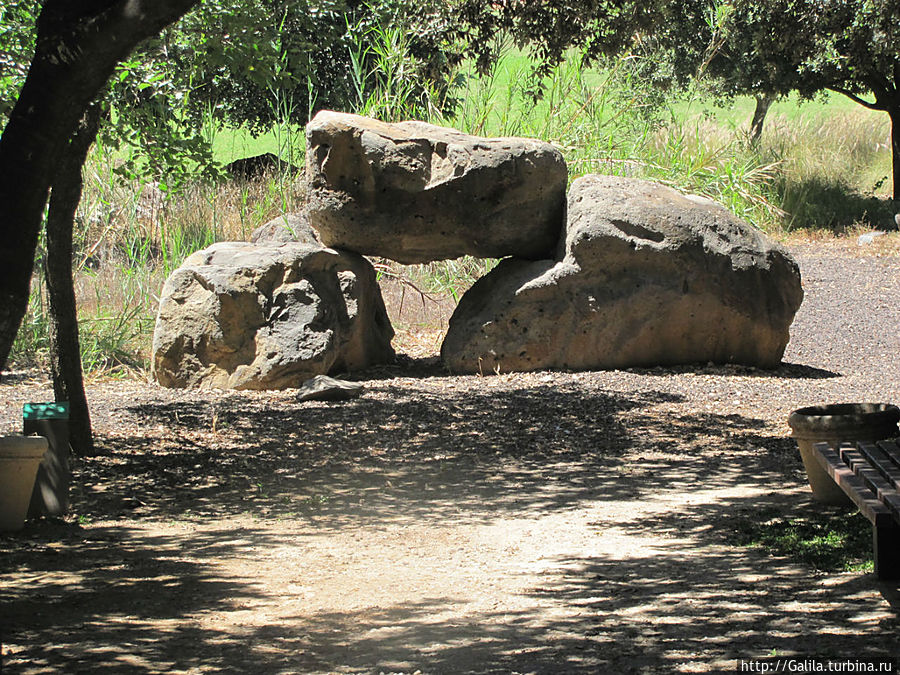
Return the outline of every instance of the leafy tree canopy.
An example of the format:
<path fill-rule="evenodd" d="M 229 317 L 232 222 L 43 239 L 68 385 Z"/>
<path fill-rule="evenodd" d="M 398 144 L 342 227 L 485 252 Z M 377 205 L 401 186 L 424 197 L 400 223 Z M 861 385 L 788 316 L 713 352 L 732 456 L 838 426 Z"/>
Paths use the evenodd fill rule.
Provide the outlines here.
<path fill-rule="evenodd" d="M 405 114 L 423 117 L 431 105 L 446 109 L 455 103 L 450 95 L 450 75 L 462 56 L 452 39 L 450 8 L 434 0 L 205 0 L 158 36 L 149 39 L 119 65 L 103 97 L 108 114 L 100 135 L 112 146 L 130 145 L 141 151 L 118 168 L 121 174 L 156 178 L 164 188 L 174 188 L 197 175 L 217 176 L 209 142 L 216 125 L 248 128 L 253 133 L 265 132 L 277 123 L 303 124 L 318 108 L 360 108 L 365 91 L 377 85 L 378 78 L 397 78 L 398 72 L 384 74 L 384 67 L 403 71 Z M 3 20 L 0 32 L 0 122 L 7 118 L 34 52 L 35 18 L 42 4 L 37 0 L 13 0 L 1 10 Z M 380 63 L 393 58 L 388 40 L 401 38 L 405 59 L 400 63 Z"/>
<path fill-rule="evenodd" d="M 770 88 L 781 93 L 795 90 L 807 98 L 827 89 L 857 97 L 871 93 L 886 106 L 890 91 L 895 89 L 900 62 L 900 44 L 896 39 L 900 30 L 900 4 L 893 0 L 777 0 L 766 2 L 755 0 L 733 0 L 719 4 L 719 27 L 733 57 L 747 57 L 755 64 L 753 69 L 743 73 L 733 67 L 734 78 L 746 89 Z"/>
<path fill-rule="evenodd" d="M 540 72 L 544 72 L 564 58 L 567 50 L 573 47 L 581 48 L 585 62 L 591 62 L 604 55 L 620 53 L 632 45 L 640 33 L 649 32 L 662 21 L 670 5 L 659 0 L 567 0 L 552 3 L 539 0 L 503 0 L 499 2 L 487 3 L 476 0 L 460 0 L 458 8 L 459 32 L 467 45 L 469 53 L 476 57 L 478 68 L 486 71 L 496 58 L 497 37 L 510 34 L 519 46 L 532 46 L 542 65 Z"/>
<path fill-rule="evenodd" d="M 26 76 L 28 67 L 34 52 L 36 33 L 36 20 L 40 8 L 38 0 L 8 0 L 0 9 L 0 122 L 5 122 L 8 118 Z"/>
<path fill-rule="evenodd" d="M 893 197 L 900 200 L 900 57 L 900 4 L 895 0 L 733 0 L 720 3 L 720 28 L 732 56 L 726 71 L 739 91 L 764 91 L 779 94 L 795 91 L 808 99 L 825 90 L 841 93 L 868 108 L 888 112 L 892 126 Z M 741 62 L 749 63 L 751 67 L 741 68 Z"/>

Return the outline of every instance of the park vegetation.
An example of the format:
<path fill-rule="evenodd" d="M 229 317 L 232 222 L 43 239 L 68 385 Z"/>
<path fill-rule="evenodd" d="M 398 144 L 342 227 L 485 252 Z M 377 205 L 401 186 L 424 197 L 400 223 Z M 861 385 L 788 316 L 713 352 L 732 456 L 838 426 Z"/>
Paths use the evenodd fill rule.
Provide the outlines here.
<path fill-rule="evenodd" d="M 747 0 L 506 2 L 407 0 L 158 0 L 8 0 L 0 10 L 0 149 L 4 275 L 0 284 L 0 365 L 50 363 L 58 396 L 77 402 L 82 391 L 81 368 L 108 373 L 143 370 L 161 281 L 190 253 L 221 239 L 242 239 L 270 217 L 301 208 L 303 179 L 284 167 L 252 180 L 229 178 L 223 168 L 229 160 L 265 149 L 281 156 L 286 167 L 303 165 L 303 123 L 320 108 L 340 109 L 390 120 L 418 118 L 477 134 L 535 136 L 560 146 L 574 176 L 595 171 L 647 177 L 713 198 L 774 235 L 803 228 L 842 229 L 893 222 L 893 199 L 898 198 L 899 43 L 894 39 L 900 8 L 888 1 L 779 0 L 773 3 Z M 455 261 L 416 270 L 387 270 L 382 273 L 415 275 L 418 287 L 455 294 L 485 269 L 483 262 Z M 73 434 L 83 452 L 91 451 L 86 402 L 81 403 L 87 428 Z M 836 94 L 854 103 L 840 106 Z"/>

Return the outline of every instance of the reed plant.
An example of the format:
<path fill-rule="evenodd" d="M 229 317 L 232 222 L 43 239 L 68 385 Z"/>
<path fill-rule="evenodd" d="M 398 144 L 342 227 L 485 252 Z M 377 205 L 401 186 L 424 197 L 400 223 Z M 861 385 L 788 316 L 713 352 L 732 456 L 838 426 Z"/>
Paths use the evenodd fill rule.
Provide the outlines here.
<path fill-rule="evenodd" d="M 411 33 L 406 19 L 398 13 L 371 21 L 371 17 L 380 13 L 370 4 L 370 12 L 356 23 L 348 23 L 347 30 L 350 78 L 355 96 L 355 108 L 352 112 L 390 122 L 412 119 L 429 119 L 445 107 L 447 93 L 441 95 L 438 86 L 423 79 L 416 59 L 411 52 Z"/>

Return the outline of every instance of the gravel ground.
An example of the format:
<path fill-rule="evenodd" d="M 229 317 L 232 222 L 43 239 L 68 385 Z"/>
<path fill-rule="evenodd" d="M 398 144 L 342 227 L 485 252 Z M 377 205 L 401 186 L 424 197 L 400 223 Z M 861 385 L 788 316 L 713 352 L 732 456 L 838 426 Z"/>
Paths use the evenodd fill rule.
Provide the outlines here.
<path fill-rule="evenodd" d="M 733 543 L 734 526 L 765 513 L 808 514 L 814 509 L 785 420 L 791 409 L 822 402 L 900 400 L 900 275 L 895 241 L 861 249 L 853 239 L 791 245 L 803 272 L 805 296 L 782 367 L 770 372 L 738 367 L 707 366 L 629 371 L 448 377 L 426 359 L 364 373 L 365 396 L 339 405 L 298 401 L 292 392 L 175 392 L 137 381 L 100 381 L 88 388 L 102 456 L 76 462 L 72 517 L 65 523 L 33 523 L 23 533 L 0 538 L 4 604 L 3 659 L 10 672 L 360 672 L 487 673 L 706 672 L 734 668 L 737 660 L 777 655 L 830 658 L 900 656 L 898 586 L 878 582 L 871 574 L 818 572 L 792 560 Z M 46 382 L 15 374 L 1 385 L 0 425 L 17 430 L 23 401 L 48 398 Z"/>

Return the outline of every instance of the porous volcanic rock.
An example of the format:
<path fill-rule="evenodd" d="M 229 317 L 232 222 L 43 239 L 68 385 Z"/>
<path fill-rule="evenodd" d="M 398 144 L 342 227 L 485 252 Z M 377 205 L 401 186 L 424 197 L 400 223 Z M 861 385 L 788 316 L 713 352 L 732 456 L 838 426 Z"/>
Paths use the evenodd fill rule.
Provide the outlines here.
<path fill-rule="evenodd" d="M 524 371 L 542 369 L 612 369 L 707 362 L 742 364 L 767 368 L 778 366 L 789 338 L 789 327 L 803 297 L 798 266 L 784 249 L 716 203 L 704 198 L 685 196 L 668 187 L 640 179 L 592 175 L 575 180 L 569 192 L 567 230 L 556 259 L 533 262 L 511 259 L 502 262 L 465 293 L 452 317 L 442 349 L 443 362 L 454 372 Z"/>
<path fill-rule="evenodd" d="M 547 142 L 521 138 L 482 138 L 421 122 L 386 123 L 355 115 L 322 110 L 307 125 L 307 174 L 310 223 L 324 244 L 410 264 L 470 255 L 478 257 L 516 256 L 530 260 L 551 257 L 563 226 L 567 169 L 561 153 Z"/>
<path fill-rule="evenodd" d="M 215 244 L 190 256 L 167 280 L 163 291 L 153 339 L 152 371 L 155 378 L 162 386 L 247 389 L 279 389 L 297 387 L 315 375 L 348 371 L 393 359 L 390 343 L 393 334 L 371 264 L 357 254 L 299 243 L 258 245 L 228 242 Z"/>
<path fill-rule="evenodd" d="M 299 242 L 319 246 L 319 241 L 314 230 L 310 227 L 307 215 L 304 211 L 296 213 L 291 213 L 276 217 L 254 230 L 251 235 L 250 242 L 256 244 L 273 244 L 293 242 Z"/>

